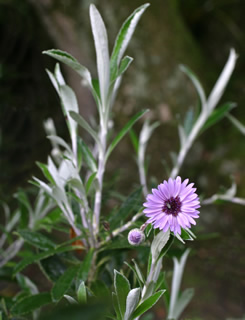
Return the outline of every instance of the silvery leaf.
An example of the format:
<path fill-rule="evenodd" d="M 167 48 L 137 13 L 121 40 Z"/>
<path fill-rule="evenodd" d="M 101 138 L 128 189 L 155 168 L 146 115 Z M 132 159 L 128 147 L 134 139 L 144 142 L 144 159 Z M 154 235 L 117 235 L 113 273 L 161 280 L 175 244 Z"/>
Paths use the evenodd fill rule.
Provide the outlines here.
<path fill-rule="evenodd" d="M 109 59 L 108 42 L 107 34 L 106 29 L 104 23 L 100 14 L 96 8 L 92 3 L 90 6 L 90 16 L 91 24 L 95 45 L 97 61 L 98 79 L 99 77 L 100 94 L 102 102 L 102 106 L 105 106 L 108 92 L 110 77 Z"/>
<path fill-rule="evenodd" d="M 155 236 L 151 245 L 151 246 L 152 261 L 156 262 L 158 258 L 161 252 L 161 251 L 164 247 L 168 241 L 170 236 L 170 232 L 169 230 L 165 232 L 161 231 Z"/>
<path fill-rule="evenodd" d="M 140 296 L 140 292 L 141 292 L 140 288 L 134 288 L 136 289 L 132 289 L 128 294 L 126 301 L 126 311 L 123 320 L 130 320 L 130 318 L 132 314 L 136 308 L 139 302 Z"/>

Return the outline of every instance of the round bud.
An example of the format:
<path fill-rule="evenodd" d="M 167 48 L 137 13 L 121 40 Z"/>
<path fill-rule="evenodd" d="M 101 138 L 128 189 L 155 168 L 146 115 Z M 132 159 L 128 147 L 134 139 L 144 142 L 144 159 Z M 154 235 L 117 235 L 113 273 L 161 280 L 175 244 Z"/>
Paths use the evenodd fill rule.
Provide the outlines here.
<path fill-rule="evenodd" d="M 128 237 L 128 241 L 131 245 L 136 246 L 140 245 L 143 241 L 144 243 L 145 238 L 144 231 L 143 233 L 140 229 L 136 228 L 134 229 L 133 229 L 129 232 Z"/>

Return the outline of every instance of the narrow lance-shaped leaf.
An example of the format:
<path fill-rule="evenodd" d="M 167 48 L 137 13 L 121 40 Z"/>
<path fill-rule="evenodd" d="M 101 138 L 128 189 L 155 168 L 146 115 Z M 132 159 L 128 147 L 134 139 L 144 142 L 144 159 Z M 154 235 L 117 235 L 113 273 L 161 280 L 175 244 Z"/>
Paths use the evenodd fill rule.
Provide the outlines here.
<path fill-rule="evenodd" d="M 56 63 L 54 71 L 55 78 L 56 78 L 58 83 L 60 84 L 58 85 L 64 85 L 66 84 L 62 74 L 61 72 L 60 65 L 59 63 Z"/>
<path fill-rule="evenodd" d="M 132 63 L 133 59 L 132 57 L 126 56 L 122 59 L 122 60 L 120 64 L 120 66 L 118 72 L 118 76 L 121 76 L 128 68 L 131 63 Z"/>
<path fill-rule="evenodd" d="M 90 17 L 92 29 L 95 45 L 97 61 L 97 67 L 99 80 L 101 100 L 102 100 L 102 106 L 106 106 L 106 100 L 108 92 L 110 76 L 109 61 L 108 41 L 106 29 L 102 18 L 100 14 L 96 8 L 92 3 L 90 6 Z"/>
<path fill-rule="evenodd" d="M 72 283 L 75 278 L 78 271 L 78 266 L 73 266 L 69 268 L 65 271 L 65 272 L 55 283 L 51 291 L 51 294 L 54 301 L 57 301 L 61 299 L 70 287 Z"/>
<path fill-rule="evenodd" d="M 174 318 L 174 314 L 177 303 L 180 287 L 181 282 L 184 269 L 187 258 L 190 251 L 190 249 L 187 249 L 184 253 L 179 262 L 175 257 L 174 260 L 174 271 L 172 280 L 171 293 L 169 310 L 168 317 L 170 319 Z"/>
<path fill-rule="evenodd" d="M 216 109 L 212 112 L 210 116 L 207 120 L 202 128 L 200 133 L 204 132 L 207 129 L 225 117 L 236 105 L 237 104 L 229 102 L 227 103 L 226 103 L 220 107 Z"/>
<path fill-rule="evenodd" d="M 34 295 L 33 295 L 22 299 L 15 304 L 13 306 L 10 311 L 12 315 L 21 315 L 29 313 L 43 306 L 44 305 L 51 303 L 52 301 L 50 293 L 42 293 Z"/>
<path fill-rule="evenodd" d="M 139 140 L 134 130 L 131 128 L 129 132 L 132 144 L 133 144 L 134 149 L 136 153 L 137 154 L 138 154 L 139 144 Z"/>
<path fill-rule="evenodd" d="M 78 113 L 79 111 L 78 105 L 75 93 L 74 92 L 69 86 L 65 85 L 61 86 L 60 87 L 60 92 L 59 94 L 62 102 L 64 115 L 65 115 L 70 133 L 72 144 L 72 148 L 75 154 L 76 154 L 77 142 L 77 125 L 76 121 L 74 121 L 70 115 L 70 111 L 72 111 Z"/>
<path fill-rule="evenodd" d="M 89 168 L 92 172 L 96 172 L 97 170 L 97 164 L 95 159 L 92 153 L 89 148 L 83 140 L 80 140 L 79 143 L 79 145 L 81 149 L 82 155 L 85 161 Z"/>
<path fill-rule="evenodd" d="M 85 282 L 87 279 L 92 262 L 94 250 L 91 248 L 88 252 L 81 265 L 78 271 L 77 277 L 80 282 L 81 280 Z"/>
<path fill-rule="evenodd" d="M 32 256 L 29 256 L 20 261 L 14 268 L 13 273 L 13 275 L 15 275 L 29 265 L 33 263 L 37 263 L 39 261 L 43 259 L 45 259 L 56 254 L 62 253 L 63 252 L 72 251 L 77 249 L 77 246 L 63 246 L 65 247 L 61 247 L 42 252 Z M 78 248 L 81 249 L 81 247 Z"/>
<path fill-rule="evenodd" d="M 229 57 L 226 64 L 223 69 L 208 99 L 207 104 L 207 106 L 210 113 L 215 107 L 218 103 L 222 95 L 234 69 L 237 57 L 236 53 L 234 49 L 231 49 L 230 52 Z"/>
<path fill-rule="evenodd" d="M 185 131 L 183 127 L 184 126 L 179 125 L 178 128 L 179 136 L 180 140 L 180 144 L 182 148 L 183 147 L 187 139 Z"/>
<path fill-rule="evenodd" d="M 64 297 L 71 305 L 77 305 L 78 303 L 74 298 L 70 296 L 65 294 Z"/>
<path fill-rule="evenodd" d="M 148 109 L 144 110 L 139 112 L 130 119 L 129 121 L 119 133 L 112 142 L 109 147 L 106 154 L 106 161 L 113 150 L 120 141 L 126 134 L 131 128 L 143 115 L 149 111 Z"/>
<path fill-rule="evenodd" d="M 140 298 L 140 292 L 141 292 L 140 288 L 133 288 L 129 293 L 127 297 L 126 304 L 126 310 L 124 318 L 124 320 L 130 320 L 131 318 L 132 313 L 133 313 L 137 306 Z"/>
<path fill-rule="evenodd" d="M 85 187 L 86 191 L 86 193 L 87 195 L 89 191 L 91 186 L 94 181 L 94 180 L 96 177 L 97 172 L 93 172 L 89 177 Z"/>
<path fill-rule="evenodd" d="M 49 78 L 53 85 L 57 93 L 59 93 L 59 88 L 57 80 L 55 77 L 55 75 L 47 69 L 46 68 L 47 75 L 48 73 Z"/>
<path fill-rule="evenodd" d="M 80 303 L 85 303 L 87 302 L 87 298 L 86 287 L 84 281 L 82 281 L 79 286 L 77 292 L 77 296 L 79 304 Z"/>
<path fill-rule="evenodd" d="M 92 81 L 90 73 L 87 68 L 81 65 L 73 56 L 66 52 L 60 50 L 54 49 L 50 49 L 52 50 L 43 51 L 42 53 L 50 56 L 64 63 L 69 66 L 75 71 L 82 77 L 86 80 L 90 87 L 92 88 Z"/>
<path fill-rule="evenodd" d="M 124 222 L 127 217 L 135 210 L 139 210 L 141 208 L 142 204 L 141 198 L 142 188 L 140 187 L 129 195 L 125 201 L 123 203 L 119 209 L 116 214 L 112 215 L 109 220 L 111 228 L 112 229 L 117 228 L 120 224 Z"/>
<path fill-rule="evenodd" d="M 47 237 L 42 234 L 38 232 L 27 230 L 18 230 L 18 234 L 27 242 L 32 245 L 38 248 L 43 250 L 47 250 L 55 248 L 56 244 Z"/>
<path fill-rule="evenodd" d="M 27 194 L 22 190 L 20 190 L 14 194 L 14 197 L 22 204 L 23 204 L 26 209 L 31 213 L 33 212 L 31 211 L 33 211 L 29 200 Z"/>
<path fill-rule="evenodd" d="M 180 70 L 186 74 L 192 82 L 196 89 L 201 102 L 202 108 L 205 109 L 206 105 L 206 96 L 203 88 L 200 82 L 197 77 L 188 67 L 184 65 L 180 65 Z"/>
<path fill-rule="evenodd" d="M 121 316 L 123 319 L 126 309 L 126 302 L 127 296 L 130 290 L 130 285 L 128 280 L 125 276 L 118 272 L 119 271 L 114 270 L 114 285 L 116 292 L 119 308 Z"/>
<path fill-rule="evenodd" d="M 147 311 L 154 306 L 163 294 L 165 291 L 166 290 L 161 290 L 155 293 L 144 301 L 144 302 L 140 304 L 134 312 L 132 316 L 132 319 L 134 319 L 138 317 Z"/>
<path fill-rule="evenodd" d="M 194 112 L 192 108 L 190 108 L 187 112 L 184 119 L 184 123 L 183 126 L 186 136 L 188 136 L 192 129 L 195 121 Z"/>
<path fill-rule="evenodd" d="M 194 289 L 190 288 L 183 291 L 183 292 L 178 299 L 178 300 L 175 307 L 173 315 L 173 319 L 175 319 L 177 320 L 182 313 L 183 311 L 187 306 L 190 302 L 193 297 L 194 293 Z"/>
<path fill-rule="evenodd" d="M 244 135 L 245 135 L 245 126 L 237 119 L 233 116 L 229 114 L 227 114 L 228 119 L 232 122 L 235 127 Z"/>
<path fill-rule="evenodd" d="M 122 318 L 119 308 L 119 306 L 116 294 L 113 292 L 112 295 L 112 299 L 113 305 L 117 318 L 117 320 L 122 320 Z"/>
<path fill-rule="evenodd" d="M 71 111 L 70 114 L 73 119 L 83 128 L 91 135 L 98 145 L 100 148 L 101 146 L 101 144 L 99 138 L 97 134 L 88 123 L 81 115 L 75 112 Z"/>
<path fill-rule="evenodd" d="M 35 295 L 33 294 L 38 294 L 39 292 L 37 287 L 28 277 L 21 274 L 17 274 L 16 278 L 20 287 L 24 291 L 29 295 L 30 294 Z"/>
<path fill-rule="evenodd" d="M 117 68 L 124 53 L 132 36 L 134 32 L 138 22 L 141 16 L 145 10 L 149 5 L 150 4 L 146 3 L 135 10 L 126 20 L 123 24 L 117 36 L 111 57 L 110 63 L 111 73 L 111 79 L 114 79 L 117 72 Z"/>
<path fill-rule="evenodd" d="M 49 181 L 50 182 L 53 184 L 55 184 L 55 181 L 50 173 L 48 168 L 47 165 L 39 162 L 36 162 L 36 163 L 38 166 L 42 171 L 44 175 Z"/>
<path fill-rule="evenodd" d="M 48 138 L 48 139 L 61 146 L 67 150 L 69 154 L 72 154 L 72 151 L 70 147 L 61 137 L 52 135 L 50 135 L 46 137 Z"/>
<path fill-rule="evenodd" d="M 135 266 L 135 269 L 139 278 L 142 282 L 142 283 L 146 283 L 145 282 L 144 276 L 143 276 L 141 271 L 137 263 L 133 258 L 132 260 Z"/>
<path fill-rule="evenodd" d="M 138 273 L 137 272 L 135 267 L 126 262 L 124 262 L 133 272 L 135 275 L 142 290 L 144 283 L 142 280 L 144 280 L 140 278 Z"/>
<path fill-rule="evenodd" d="M 169 230 L 165 232 L 161 231 L 155 236 L 151 245 L 151 251 L 152 259 L 153 263 L 155 263 L 159 257 L 160 254 L 163 248 L 164 248 L 168 241 L 170 236 L 170 232 Z"/>

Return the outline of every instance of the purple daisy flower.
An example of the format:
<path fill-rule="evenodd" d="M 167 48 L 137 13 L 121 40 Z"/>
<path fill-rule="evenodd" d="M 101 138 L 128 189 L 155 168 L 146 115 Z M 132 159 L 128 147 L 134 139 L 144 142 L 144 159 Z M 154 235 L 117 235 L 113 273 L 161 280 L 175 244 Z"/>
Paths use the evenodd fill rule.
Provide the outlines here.
<path fill-rule="evenodd" d="M 152 223 L 153 227 L 164 231 L 165 232 L 169 229 L 176 234 L 181 234 L 181 228 L 185 229 L 191 227 L 191 224 L 196 224 L 195 219 L 199 217 L 199 211 L 196 209 L 200 208 L 200 204 L 198 196 L 195 192 L 197 188 L 193 188 L 194 182 L 188 185 L 189 179 L 187 179 L 182 182 L 180 176 L 175 179 L 169 178 L 169 181 L 164 180 L 156 189 L 152 189 L 152 194 L 149 194 L 146 198 L 147 201 L 143 204 L 146 207 L 143 211 L 148 218 L 147 223 Z"/>

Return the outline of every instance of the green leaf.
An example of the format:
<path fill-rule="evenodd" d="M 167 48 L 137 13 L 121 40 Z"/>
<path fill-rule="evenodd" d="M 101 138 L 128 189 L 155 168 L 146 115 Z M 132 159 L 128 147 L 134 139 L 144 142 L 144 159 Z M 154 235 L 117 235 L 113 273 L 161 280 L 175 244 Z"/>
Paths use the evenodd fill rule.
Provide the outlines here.
<path fill-rule="evenodd" d="M 122 57 L 129 43 L 139 20 L 141 16 L 145 10 L 149 5 L 148 3 L 143 5 L 138 8 L 126 19 L 121 28 L 117 36 L 111 57 L 110 63 L 111 75 L 111 79 L 115 79 L 115 74 L 117 73 L 117 69 L 120 63 Z"/>
<path fill-rule="evenodd" d="M 77 292 L 77 296 L 79 304 L 80 303 L 86 303 L 87 301 L 87 296 L 86 287 L 84 281 L 82 281 L 79 286 Z"/>
<path fill-rule="evenodd" d="M 131 140 L 132 143 L 135 150 L 136 154 L 138 154 L 139 144 L 139 140 L 134 130 L 131 128 L 129 132 L 129 133 Z"/>
<path fill-rule="evenodd" d="M 83 128 L 90 134 L 98 145 L 100 148 L 101 146 L 101 144 L 99 138 L 97 134 L 88 123 L 81 115 L 75 112 L 71 111 L 70 114 L 73 119 Z"/>
<path fill-rule="evenodd" d="M 132 260 L 135 266 L 135 270 L 136 270 L 138 276 L 142 283 L 145 283 L 145 280 L 143 275 L 137 263 L 133 258 Z"/>
<path fill-rule="evenodd" d="M 104 320 L 108 318 L 104 316 L 108 313 L 108 310 L 110 306 L 108 302 L 109 301 L 101 301 L 99 302 L 96 301 L 85 304 L 69 304 L 68 306 L 60 305 L 56 308 L 55 308 L 50 312 L 43 312 L 41 316 L 37 319 L 42 320 L 68 320 L 66 319 L 75 320 Z"/>
<path fill-rule="evenodd" d="M 55 301 L 59 301 L 67 291 L 70 287 L 77 274 L 78 270 L 78 266 L 73 266 L 69 268 L 65 271 L 65 272 L 56 282 L 51 291 L 52 299 Z"/>
<path fill-rule="evenodd" d="M 148 310 L 154 306 L 163 294 L 166 291 L 164 290 L 160 290 L 147 299 L 137 307 L 137 308 L 134 312 L 132 316 L 132 319 L 134 319 L 138 317 Z"/>
<path fill-rule="evenodd" d="M 22 190 L 17 190 L 19 191 L 14 194 L 14 197 L 18 199 L 18 201 L 29 211 L 27 212 L 32 212 L 32 208 L 31 207 L 30 202 L 26 193 Z"/>
<path fill-rule="evenodd" d="M 182 227 L 181 234 L 181 238 L 184 240 L 188 240 L 186 241 L 191 240 L 189 241 L 195 240 L 193 239 L 197 237 L 188 229 L 183 229 Z"/>
<path fill-rule="evenodd" d="M 229 102 L 227 103 L 226 103 L 220 107 L 215 109 L 211 114 L 202 128 L 200 132 L 201 133 L 203 132 L 210 127 L 215 124 L 226 116 L 236 105 L 237 104 Z"/>
<path fill-rule="evenodd" d="M 120 313 L 122 318 L 123 318 L 126 310 L 126 302 L 127 296 L 130 290 L 130 284 L 128 280 L 125 276 L 118 272 L 119 271 L 114 270 L 114 285 L 118 302 Z"/>
<path fill-rule="evenodd" d="M 202 106 L 202 108 L 205 108 L 206 104 L 206 98 L 204 90 L 200 82 L 197 77 L 188 67 L 184 65 L 180 65 L 180 67 L 181 71 L 185 73 L 189 78 L 192 82 L 195 87 L 201 102 Z"/>
<path fill-rule="evenodd" d="M 118 72 L 118 76 L 121 76 L 128 68 L 131 63 L 132 63 L 133 59 L 132 57 L 126 56 L 122 59 L 122 60 L 120 64 L 120 66 Z"/>
<path fill-rule="evenodd" d="M 50 182 L 53 184 L 55 184 L 55 182 L 51 174 L 50 173 L 48 168 L 47 165 L 39 162 L 36 162 L 36 163 L 38 166 L 42 171 L 44 175 L 49 181 Z"/>
<path fill-rule="evenodd" d="M 77 277 L 79 281 L 83 281 L 86 282 L 91 266 L 94 252 L 94 250 L 92 247 L 88 252 L 81 265 L 79 268 L 78 272 Z"/>
<path fill-rule="evenodd" d="M 93 89 L 94 87 L 95 92 L 96 92 L 98 97 L 100 98 L 100 94 L 99 81 L 98 79 L 92 79 Z M 99 103 L 99 101 L 96 102 Z"/>
<path fill-rule="evenodd" d="M 113 292 L 112 295 L 112 300 L 114 309 L 116 313 L 117 319 L 118 320 L 122 320 L 122 318 L 120 312 L 118 301 L 116 294 Z"/>
<path fill-rule="evenodd" d="M 110 250 L 127 249 L 132 249 L 132 245 L 130 245 L 127 239 L 123 239 L 119 238 L 121 239 L 113 239 L 113 241 L 108 242 L 99 250 L 103 251 L 106 250 Z"/>
<path fill-rule="evenodd" d="M 51 303 L 52 301 L 50 293 L 42 293 L 34 295 L 22 299 L 15 304 L 13 306 L 10 311 L 14 315 L 21 315 L 29 313 L 43 306 L 44 305 Z"/>
<path fill-rule="evenodd" d="M 49 229 L 53 227 L 52 226 L 63 220 L 62 212 L 60 208 L 57 207 L 48 213 L 44 218 L 40 219 L 36 222 L 35 226 L 40 226 L 41 229 L 43 227 L 44 229 L 49 228 Z"/>
<path fill-rule="evenodd" d="M 73 56 L 66 52 L 60 50 L 52 49 L 50 50 L 44 51 L 41 53 L 46 54 L 62 62 L 69 66 L 75 71 L 83 78 L 86 80 L 90 87 L 91 89 L 92 87 L 92 82 L 90 73 L 87 68 L 81 65 Z"/>
<path fill-rule="evenodd" d="M 97 281 L 92 282 L 91 286 L 91 290 L 94 294 L 95 296 L 99 298 L 103 297 L 104 298 L 109 299 L 110 295 L 110 293 L 109 289 L 106 284 L 102 281 L 98 279 L 99 280 L 95 280 Z"/>
<path fill-rule="evenodd" d="M 54 249 L 56 245 L 55 243 L 41 233 L 27 230 L 18 230 L 18 235 L 20 235 L 25 241 L 34 246 L 38 248 L 43 250 L 47 250 Z"/>
<path fill-rule="evenodd" d="M 32 256 L 29 256 L 25 258 L 15 265 L 13 272 L 13 275 L 15 275 L 22 270 L 27 266 L 33 263 L 36 263 L 41 260 L 47 258 L 56 254 L 62 253 L 64 252 L 76 250 L 79 247 L 75 246 L 63 246 L 65 247 L 60 247 L 53 249 L 40 253 L 36 254 Z"/>
<path fill-rule="evenodd" d="M 142 190 L 141 186 L 140 188 L 137 189 L 137 190 L 130 194 L 123 204 L 122 204 L 117 213 L 114 214 L 110 219 L 110 225 L 111 229 L 114 229 L 124 222 L 127 217 L 133 212 L 140 209 L 141 208 L 142 200 L 141 196 Z"/>
<path fill-rule="evenodd" d="M 95 178 L 96 178 L 97 172 L 93 172 L 95 173 L 92 173 L 88 179 L 88 180 L 85 187 L 86 191 L 86 194 L 88 194 L 91 186 Z"/>
<path fill-rule="evenodd" d="M 97 164 L 95 158 L 94 158 L 92 153 L 86 144 L 83 140 L 79 140 L 79 145 L 81 149 L 82 155 L 85 161 L 89 168 L 92 172 L 96 172 L 97 170 Z"/>
<path fill-rule="evenodd" d="M 65 271 L 67 268 L 65 264 L 59 255 L 54 255 L 44 259 L 40 260 L 38 263 L 39 266 L 42 271 L 46 277 L 50 282 L 56 282 L 61 276 Z"/>
<path fill-rule="evenodd" d="M 120 141 L 126 134 L 131 128 L 145 113 L 149 111 L 148 109 L 144 110 L 139 112 L 130 119 L 129 121 L 119 133 L 112 142 L 109 147 L 106 154 L 106 161 L 113 150 Z"/>
<path fill-rule="evenodd" d="M 21 274 L 17 274 L 16 278 L 19 285 L 23 292 L 28 295 L 38 294 L 39 292 L 37 287 L 28 277 Z"/>
<path fill-rule="evenodd" d="M 136 268 L 125 261 L 124 263 L 132 270 L 135 275 L 138 282 L 142 290 L 143 287 L 143 283 L 144 284 L 139 277 L 138 272 L 137 274 Z"/>

